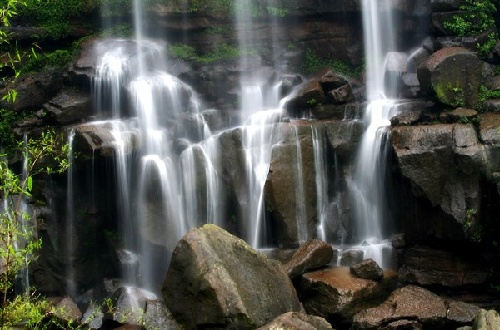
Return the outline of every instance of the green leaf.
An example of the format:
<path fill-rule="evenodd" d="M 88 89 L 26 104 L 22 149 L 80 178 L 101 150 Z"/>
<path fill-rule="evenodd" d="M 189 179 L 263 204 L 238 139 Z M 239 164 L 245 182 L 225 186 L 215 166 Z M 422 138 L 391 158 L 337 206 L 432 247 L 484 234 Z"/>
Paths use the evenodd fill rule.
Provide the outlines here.
<path fill-rule="evenodd" d="M 28 176 L 27 179 L 27 188 L 28 192 L 32 191 L 32 185 L 33 181 L 32 180 L 32 176 Z"/>

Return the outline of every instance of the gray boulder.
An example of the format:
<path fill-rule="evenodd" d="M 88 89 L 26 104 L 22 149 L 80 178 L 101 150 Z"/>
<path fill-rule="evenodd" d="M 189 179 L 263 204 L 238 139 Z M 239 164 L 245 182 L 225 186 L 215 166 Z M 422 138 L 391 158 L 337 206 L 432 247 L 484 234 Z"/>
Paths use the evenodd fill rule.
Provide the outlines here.
<path fill-rule="evenodd" d="M 180 240 L 173 253 L 171 263 L 164 282 L 162 290 L 167 306 L 180 324 L 190 329 L 208 327 L 235 329 L 253 329 L 264 325 L 283 313 L 300 311 L 300 304 L 290 280 L 279 262 L 270 260 L 264 255 L 252 249 L 248 244 L 215 225 L 206 225 L 198 229 L 191 230 Z"/>

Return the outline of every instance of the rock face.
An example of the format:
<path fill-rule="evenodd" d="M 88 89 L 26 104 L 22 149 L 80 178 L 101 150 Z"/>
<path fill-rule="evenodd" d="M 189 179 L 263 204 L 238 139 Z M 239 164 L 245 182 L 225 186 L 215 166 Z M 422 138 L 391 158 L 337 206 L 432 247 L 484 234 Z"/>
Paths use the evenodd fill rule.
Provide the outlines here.
<path fill-rule="evenodd" d="M 314 316 L 307 315 L 302 313 L 290 312 L 281 315 L 275 319 L 271 322 L 261 327 L 257 330 L 300 330 L 333 329 L 331 325 L 322 318 Z"/>
<path fill-rule="evenodd" d="M 483 284 L 488 278 L 488 270 L 481 265 L 481 261 L 476 258 L 469 260 L 456 253 L 449 252 L 441 250 L 435 250 L 422 247 L 415 247 L 407 250 L 403 256 L 401 262 L 402 266 L 399 271 L 401 280 L 412 283 L 428 286 L 429 285 L 441 285 L 447 287 L 457 287 L 469 284 Z"/>
<path fill-rule="evenodd" d="M 467 230 L 474 226 L 475 219 L 471 216 L 472 210 L 478 210 L 481 198 L 480 181 L 484 158 L 484 148 L 479 144 L 476 129 L 472 125 L 454 124 L 456 125 L 442 124 L 441 125 L 398 127 L 391 128 L 391 139 L 399 167 L 403 176 L 409 180 L 414 195 L 427 199 L 433 207 L 437 206 L 456 222 L 450 222 L 445 219 L 427 224 L 427 234 L 431 234 L 437 237 L 446 237 L 451 234 L 459 238 L 461 230 L 464 237 L 470 234 Z M 418 230 L 412 232 L 408 230 L 410 234 L 416 234 Z"/>
<path fill-rule="evenodd" d="M 351 275 L 348 268 L 330 268 L 325 270 L 320 270 L 315 272 L 304 274 L 301 280 L 299 292 L 305 309 L 310 314 L 322 317 L 330 321 L 333 320 L 343 321 L 348 320 L 355 314 L 364 308 L 376 305 L 377 302 L 381 302 L 388 294 L 389 282 L 381 284 L 371 280 L 357 278 Z"/>
<path fill-rule="evenodd" d="M 320 268 L 328 264 L 332 260 L 334 253 L 331 245 L 316 239 L 308 241 L 300 247 L 289 262 L 284 265 L 284 267 L 290 278 L 294 278 L 303 274 L 308 271 Z"/>
<path fill-rule="evenodd" d="M 316 233 L 316 194 L 314 156 L 311 126 L 305 125 L 284 125 L 282 130 L 284 133 L 282 142 L 273 146 L 270 172 L 265 187 L 266 200 L 271 210 L 277 226 L 277 239 L 282 246 L 293 245 L 298 241 L 313 238 Z"/>
<path fill-rule="evenodd" d="M 221 327 L 232 329 L 252 329 L 264 325 L 283 313 L 300 311 L 300 304 L 290 280 L 279 263 L 268 259 L 263 255 L 251 249 L 246 243 L 214 225 L 206 225 L 199 229 L 193 229 L 184 236 L 174 250 L 162 291 L 168 307 L 179 322 L 188 328 Z"/>
<path fill-rule="evenodd" d="M 442 103 L 453 106 L 465 106 L 475 109 L 478 103 L 478 92 L 481 85 L 482 73 L 482 63 L 476 55 L 464 48 L 458 47 L 448 47 L 440 50 L 434 53 L 424 62 L 419 67 L 417 72 L 420 83 L 422 93 L 435 98 Z"/>

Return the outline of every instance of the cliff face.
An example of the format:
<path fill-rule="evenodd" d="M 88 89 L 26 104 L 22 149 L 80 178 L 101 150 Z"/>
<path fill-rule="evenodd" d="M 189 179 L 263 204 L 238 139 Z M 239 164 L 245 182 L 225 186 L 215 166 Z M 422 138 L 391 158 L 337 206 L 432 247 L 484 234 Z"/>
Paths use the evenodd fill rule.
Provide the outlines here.
<path fill-rule="evenodd" d="M 314 144 L 318 139 L 323 146 L 326 166 L 324 177 L 326 198 L 331 201 L 325 211 L 327 238 L 336 244 L 352 237 L 352 207 L 348 186 L 364 126 L 355 112 L 365 106 L 364 74 L 349 76 L 335 70 L 319 70 L 337 61 L 353 71 L 363 63 L 363 42 L 359 1 L 283 0 L 271 8 L 263 5 L 255 15 L 247 15 L 238 24 L 225 6 L 215 8 L 210 0 L 195 10 L 181 0 L 147 9 L 146 34 L 167 39 L 166 52 L 168 71 L 191 86 L 182 93 L 187 99 L 195 92 L 203 102 L 203 116 L 212 130 L 222 132 L 218 141 L 222 160 L 217 168 L 226 190 L 222 200 L 227 218 L 224 223 L 233 233 L 241 234 L 244 230 L 238 220 L 238 205 L 245 199 L 246 183 L 243 177 L 244 167 L 242 133 L 239 128 L 228 129 L 238 114 L 239 80 L 241 76 L 262 79 L 269 90 L 276 82 L 282 83 L 281 96 L 296 91 L 285 107 L 288 121 L 282 124 L 280 138 L 275 141 L 265 188 L 265 211 L 270 231 L 269 243 L 280 246 L 294 246 L 298 243 L 297 212 L 302 209 L 306 233 L 313 238 L 320 218 L 317 205 L 320 191 L 317 187 Z M 388 217 L 394 232 L 404 232 L 412 243 L 456 241 L 460 242 L 490 244 L 498 231 L 500 183 L 500 116 L 496 100 L 482 101 L 482 88 L 500 89 L 493 67 L 497 62 L 495 50 L 480 58 L 471 39 L 454 36 L 443 27 L 443 19 L 460 8 L 452 1 L 415 1 L 393 1 L 401 28 L 397 36 L 401 51 L 394 52 L 388 78 L 395 80 L 399 87 L 396 97 L 404 100 L 389 129 L 387 181 Z M 78 266 L 81 271 L 91 265 L 101 265 L 102 273 L 94 277 L 108 276 L 118 270 L 112 265 L 120 251 L 115 235 L 120 206 L 116 201 L 116 177 L 110 164 L 116 160 L 116 146 L 108 124 L 88 125 L 96 117 L 93 84 L 103 44 L 109 46 L 115 39 L 92 38 L 82 44 L 80 55 L 66 71 L 34 74 L 21 78 L 16 84 L 19 102 L 14 105 L 16 111 L 28 111 L 34 114 L 15 128 L 20 133 L 40 130 L 48 125 L 75 129 L 74 149 L 79 155 L 75 169 L 77 205 L 76 226 L 79 237 Z M 34 284 L 42 291 L 62 291 L 56 269 L 65 263 L 48 247 L 63 248 L 57 234 L 64 226 L 66 177 L 59 177 L 41 193 L 48 206 L 39 209 L 49 227 L 42 228 L 48 256 L 41 258 L 35 272 L 38 276 Z M 239 61 L 240 53 L 223 52 L 238 44 L 247 44 L 251 51 L 243 68 Z M 151 227 L 149 243 L 153 249 L 166 249 L 155 235 L 155 227 Z M 128 141 L 132 158 L 139 139 L 132 133 Z M 197 189 L 203 192 L 207 186 L 199 167 Z M 302 196 L 295 196 L 299 176 L 303 182 Z M 89 287 L 94 278 L 78 279 L 83 287 Z M 175 142 L 180 154 L 183 149 L 180 133 Z M 129 109 L 133 100 L 123 97 L 123 107 Z M 124 46 L 133 52 L 137 45 L 131 41 Z M 312 121 L 302 121 L 306 114 L 311 116 Z M 112 114 L 104 112 L 104 119 L 109 119 Z M 299 148 L 301 166 L 297 169 Z M 100 258 L 88 259 L 97 252 Z M 202 164 L 203 156 L 195 158 Z M 96 245 L 84 244 L 94 240 Z"/>

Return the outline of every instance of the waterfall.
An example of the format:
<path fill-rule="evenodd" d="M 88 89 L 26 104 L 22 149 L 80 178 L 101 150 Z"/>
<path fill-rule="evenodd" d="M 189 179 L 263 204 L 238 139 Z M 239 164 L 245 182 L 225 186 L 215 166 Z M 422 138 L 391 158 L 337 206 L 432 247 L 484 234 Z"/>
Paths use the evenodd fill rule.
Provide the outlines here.
<path fill-rule="evenodd" d="M 390 85 L 386 83 L 385 75 L 386 69 L 386 58 L 388 53 L 396 49 L 394 34 L 397 29 L 393 22 L 392 1 L 386 0 L 363 0 L 362 5 L 366 63 L 367 67 L 366 79 L 367 97 L 367 106 L 363 120 L 367 127 L 361 141 L 354 167 L 353 179 L 350 183 L 354 211 L 353 213 L 355 222 L 354 239 L 359 242 L 363 242 L 364 248 L 368 250 L 365 254 L 366 258 L 371 257 L 384 267 L 381 250 L 385 245 L 381 244 L 386 235 L 384 225 L 388 216 L 385 198 L 384 173 L 386 169 L 385 161 L 387 157 L 385 153 L 386 129 L 390 124 L 390 119 L 396 112 L 396 101 L 387 97 L 395 94 Z"/>
<path fill-rule="evenodd" d="M 77 288 L 76 276 L 74 267 L 75 245 L 76 245 L 75 238 L 75 234 L 74 226 L 75 222 L 74 207 L 74 190 L 73 181 L 74 163 L 73 142 L 75 134 L 75 129 L 70 129 L 68 136 L 68 144 L 69 148 L 68 153 L 67 189 L 66 196 L 67 196 L 66 207 L 66 251 L 66 277 L 67 281 L 66 286 L 67 293 L 72 296 L 76 296 Z"/>

